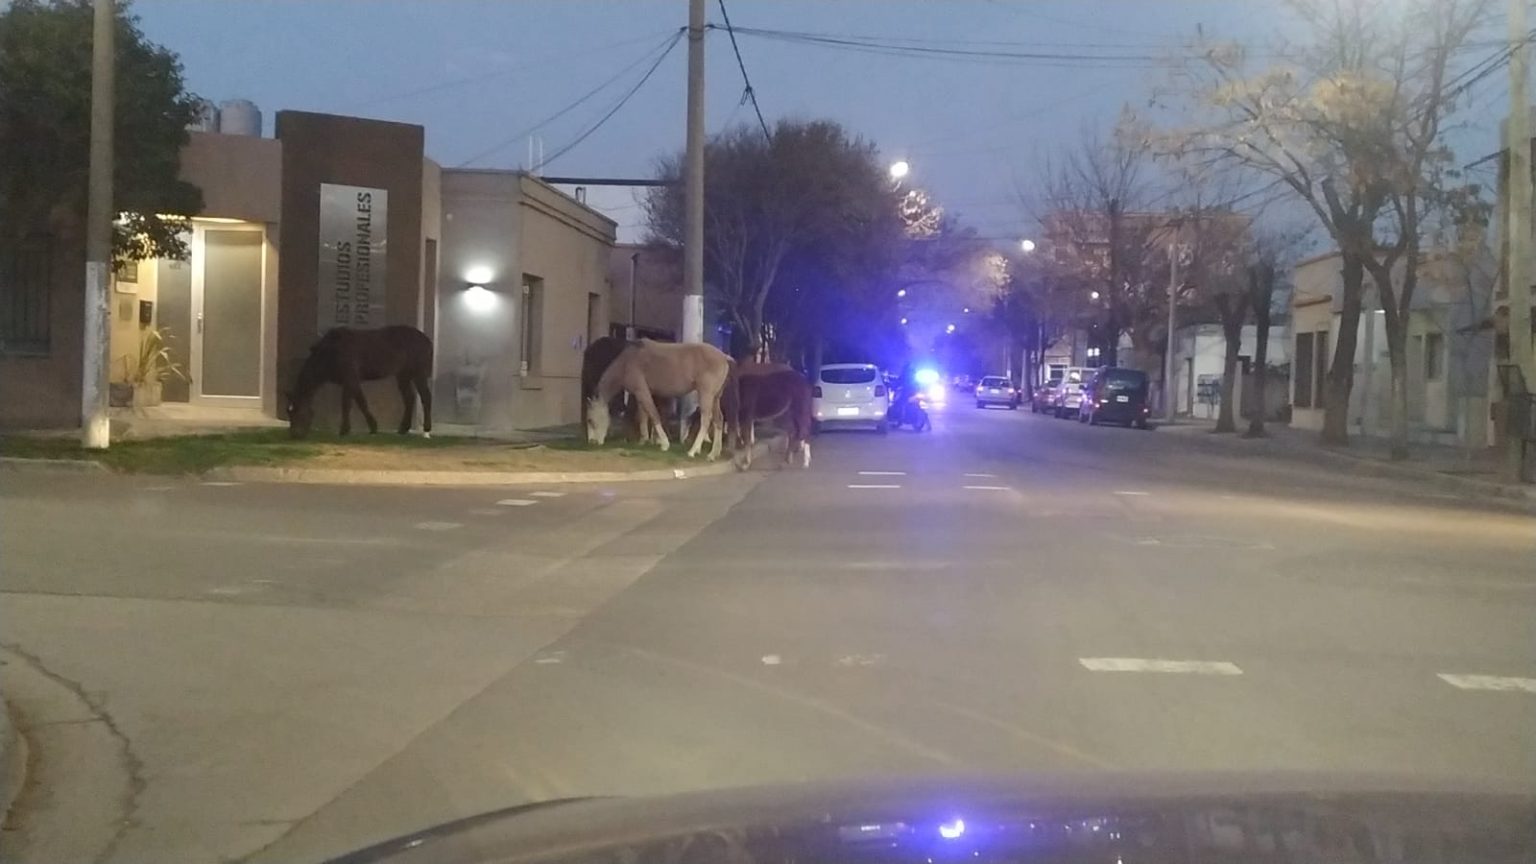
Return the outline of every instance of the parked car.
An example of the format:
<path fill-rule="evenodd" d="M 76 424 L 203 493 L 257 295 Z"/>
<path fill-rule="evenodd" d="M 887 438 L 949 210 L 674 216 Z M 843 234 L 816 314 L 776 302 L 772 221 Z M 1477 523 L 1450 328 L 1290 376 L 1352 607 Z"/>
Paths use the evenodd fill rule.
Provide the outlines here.
<path fill-rule="evenodd" d="M 985 376 L 975 387 L 976 408 L 984 408 L 990 405 L 1002 405 L 1007 407 L 1011 410 L 1017 409 L 1021 397 L 1009 378 L 1002 376 Z"/>
<path fill-rule="evenodd" d="M 1146 373 L 1135 369 L 1120 367 L 1104 367 L 1095 372 L 1083 389 L 1078 414 L 1079 421 L 1095 425 L 1102 422 L 1113 422 L 1145 429 L 1150 428 L 1149 380 Z"/>
<path fill-rule="evenodd" d="M 817 428 L 836 426 L 869 426 L 882 435 L 888 431 L 887 414 L 889 407 L 889 389 L 877 365 L 864 363 L 841 363 L 822 366 L 813 385 L 813 417 Z"/>
<path fill-rule="evenodd" d="M 1045 383 L 1035 387 L 1031 399 L 1031 409 L 1033 413 L 1055 413 L 1056 401 L 1059 397 L 1060 380 L 1050 380 Z"/>
<path fill-rule="evenodd" d="M 1076 417 L 1081 402 L 1084 387 L 1092 375 L 1094 370 L 1084 367 L 1068 367 L 1061 381 L 1055 386 L 1056 393 L 1053 399 L 1054 414 L 1059 418 Z"/>

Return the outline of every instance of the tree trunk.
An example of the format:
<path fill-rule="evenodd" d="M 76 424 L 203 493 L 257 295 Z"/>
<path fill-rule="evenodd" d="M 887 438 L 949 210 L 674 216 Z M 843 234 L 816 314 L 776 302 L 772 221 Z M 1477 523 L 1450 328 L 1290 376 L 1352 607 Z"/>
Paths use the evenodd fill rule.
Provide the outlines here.
<path fill-rule="evenodd" d="M 1398 326 L 1388 328 L 1387 334 L 1389 353 L 1390 379 L 1389 414 L 1390 442 L 1389 455 L 1391 460 L 1400 461 L 1408 459 L 1408 370 L 1406 342 L 1407 317 L 1403 316 L 1397 323 Z"/>
<path fill-rule="evenodd" d="M 1265 426 L 1267 410 L 1267 399 L 1266 390 L 1268 373 L 1267 354 L 1267 344 L 1270 328 L 1270 306 L 1273 296 L 1273 270 L 1255 275 L 1256 280 L 1267 280 L 1252 286 L 1253 292 L 1250 302 L 1254 312 L 1256 339 L 1254 355 L 1255 381 L 1251 393 L 1257 408 L 1250 419 L 1245 438 L 1267 437 Z"/>
<path fill-rule="evenodd" d="M 1348 418 L 1350 397 L 1353 385 L 1355 360 L 1361 316 L 1365 270 L 1362 260 L 1356 255 L 1344 251 L 1341 257 L 1342 296 L 1339 331 L 1324 388 L 1324 422 L 1321 439 L 1324 444 L 1348 445 Z"/>
<path fill-rule="evenodd" d="M 1222 306 L 1232 305 L 1238 308 L 1221 310 L 1222 325 L 1225 344 L 1218 420 L 1213 431 L 1219 433 L 1235 432 L 1234 402 L 1237 389 L 1235 385 L 1241 347 L 1241 330 L 1244 317 L 1242 307 L 1234 301 L 1230 301 Z"/>

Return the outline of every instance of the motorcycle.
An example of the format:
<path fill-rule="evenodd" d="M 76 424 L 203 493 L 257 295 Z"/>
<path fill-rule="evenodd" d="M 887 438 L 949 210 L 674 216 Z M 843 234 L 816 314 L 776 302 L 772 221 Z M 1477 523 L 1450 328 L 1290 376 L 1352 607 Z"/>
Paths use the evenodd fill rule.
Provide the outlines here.
<path fill-rule="evenodd" d="M 929 417 L 927 400 L 920 389 L 893 401 L 887 413 L 887 422 L 896 429 L 908 424 L 916 433 L 931 430 L 931 421 Z"/>

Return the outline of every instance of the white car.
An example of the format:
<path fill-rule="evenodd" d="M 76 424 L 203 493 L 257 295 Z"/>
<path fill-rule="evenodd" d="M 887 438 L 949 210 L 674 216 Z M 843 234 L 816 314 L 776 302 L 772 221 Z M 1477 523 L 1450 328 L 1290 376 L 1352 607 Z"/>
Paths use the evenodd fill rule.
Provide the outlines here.
<path fill-rule="evenodd" d="M 882 435 L 887 432 L 888 390 L 877 366 L 865 363 L 824 364 L 813 386 L 813 417 L 818 428 L 846 425 L 851 426 L 869 426 Z"/>

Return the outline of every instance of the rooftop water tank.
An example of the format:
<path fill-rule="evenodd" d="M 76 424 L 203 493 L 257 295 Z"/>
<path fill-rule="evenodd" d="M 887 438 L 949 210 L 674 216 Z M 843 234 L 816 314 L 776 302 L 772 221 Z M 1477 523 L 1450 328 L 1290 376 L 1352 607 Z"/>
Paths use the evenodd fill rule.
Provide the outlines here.
<path fill-rule="evenodd" d="M 189 131 L 193 131 L 213 133 L 219 130 L 219 112 L 217 106 L 209 99 L 197 99 L 196 117 L 188 126 Z"/>
<path fill-rule="evenodd" d="M 219 107 L 219 130 L 222 134 L 260 137 L 262 132 L 262 120 L 260 111 L 252 101 L 241 99 L 223 101 Z"/>

